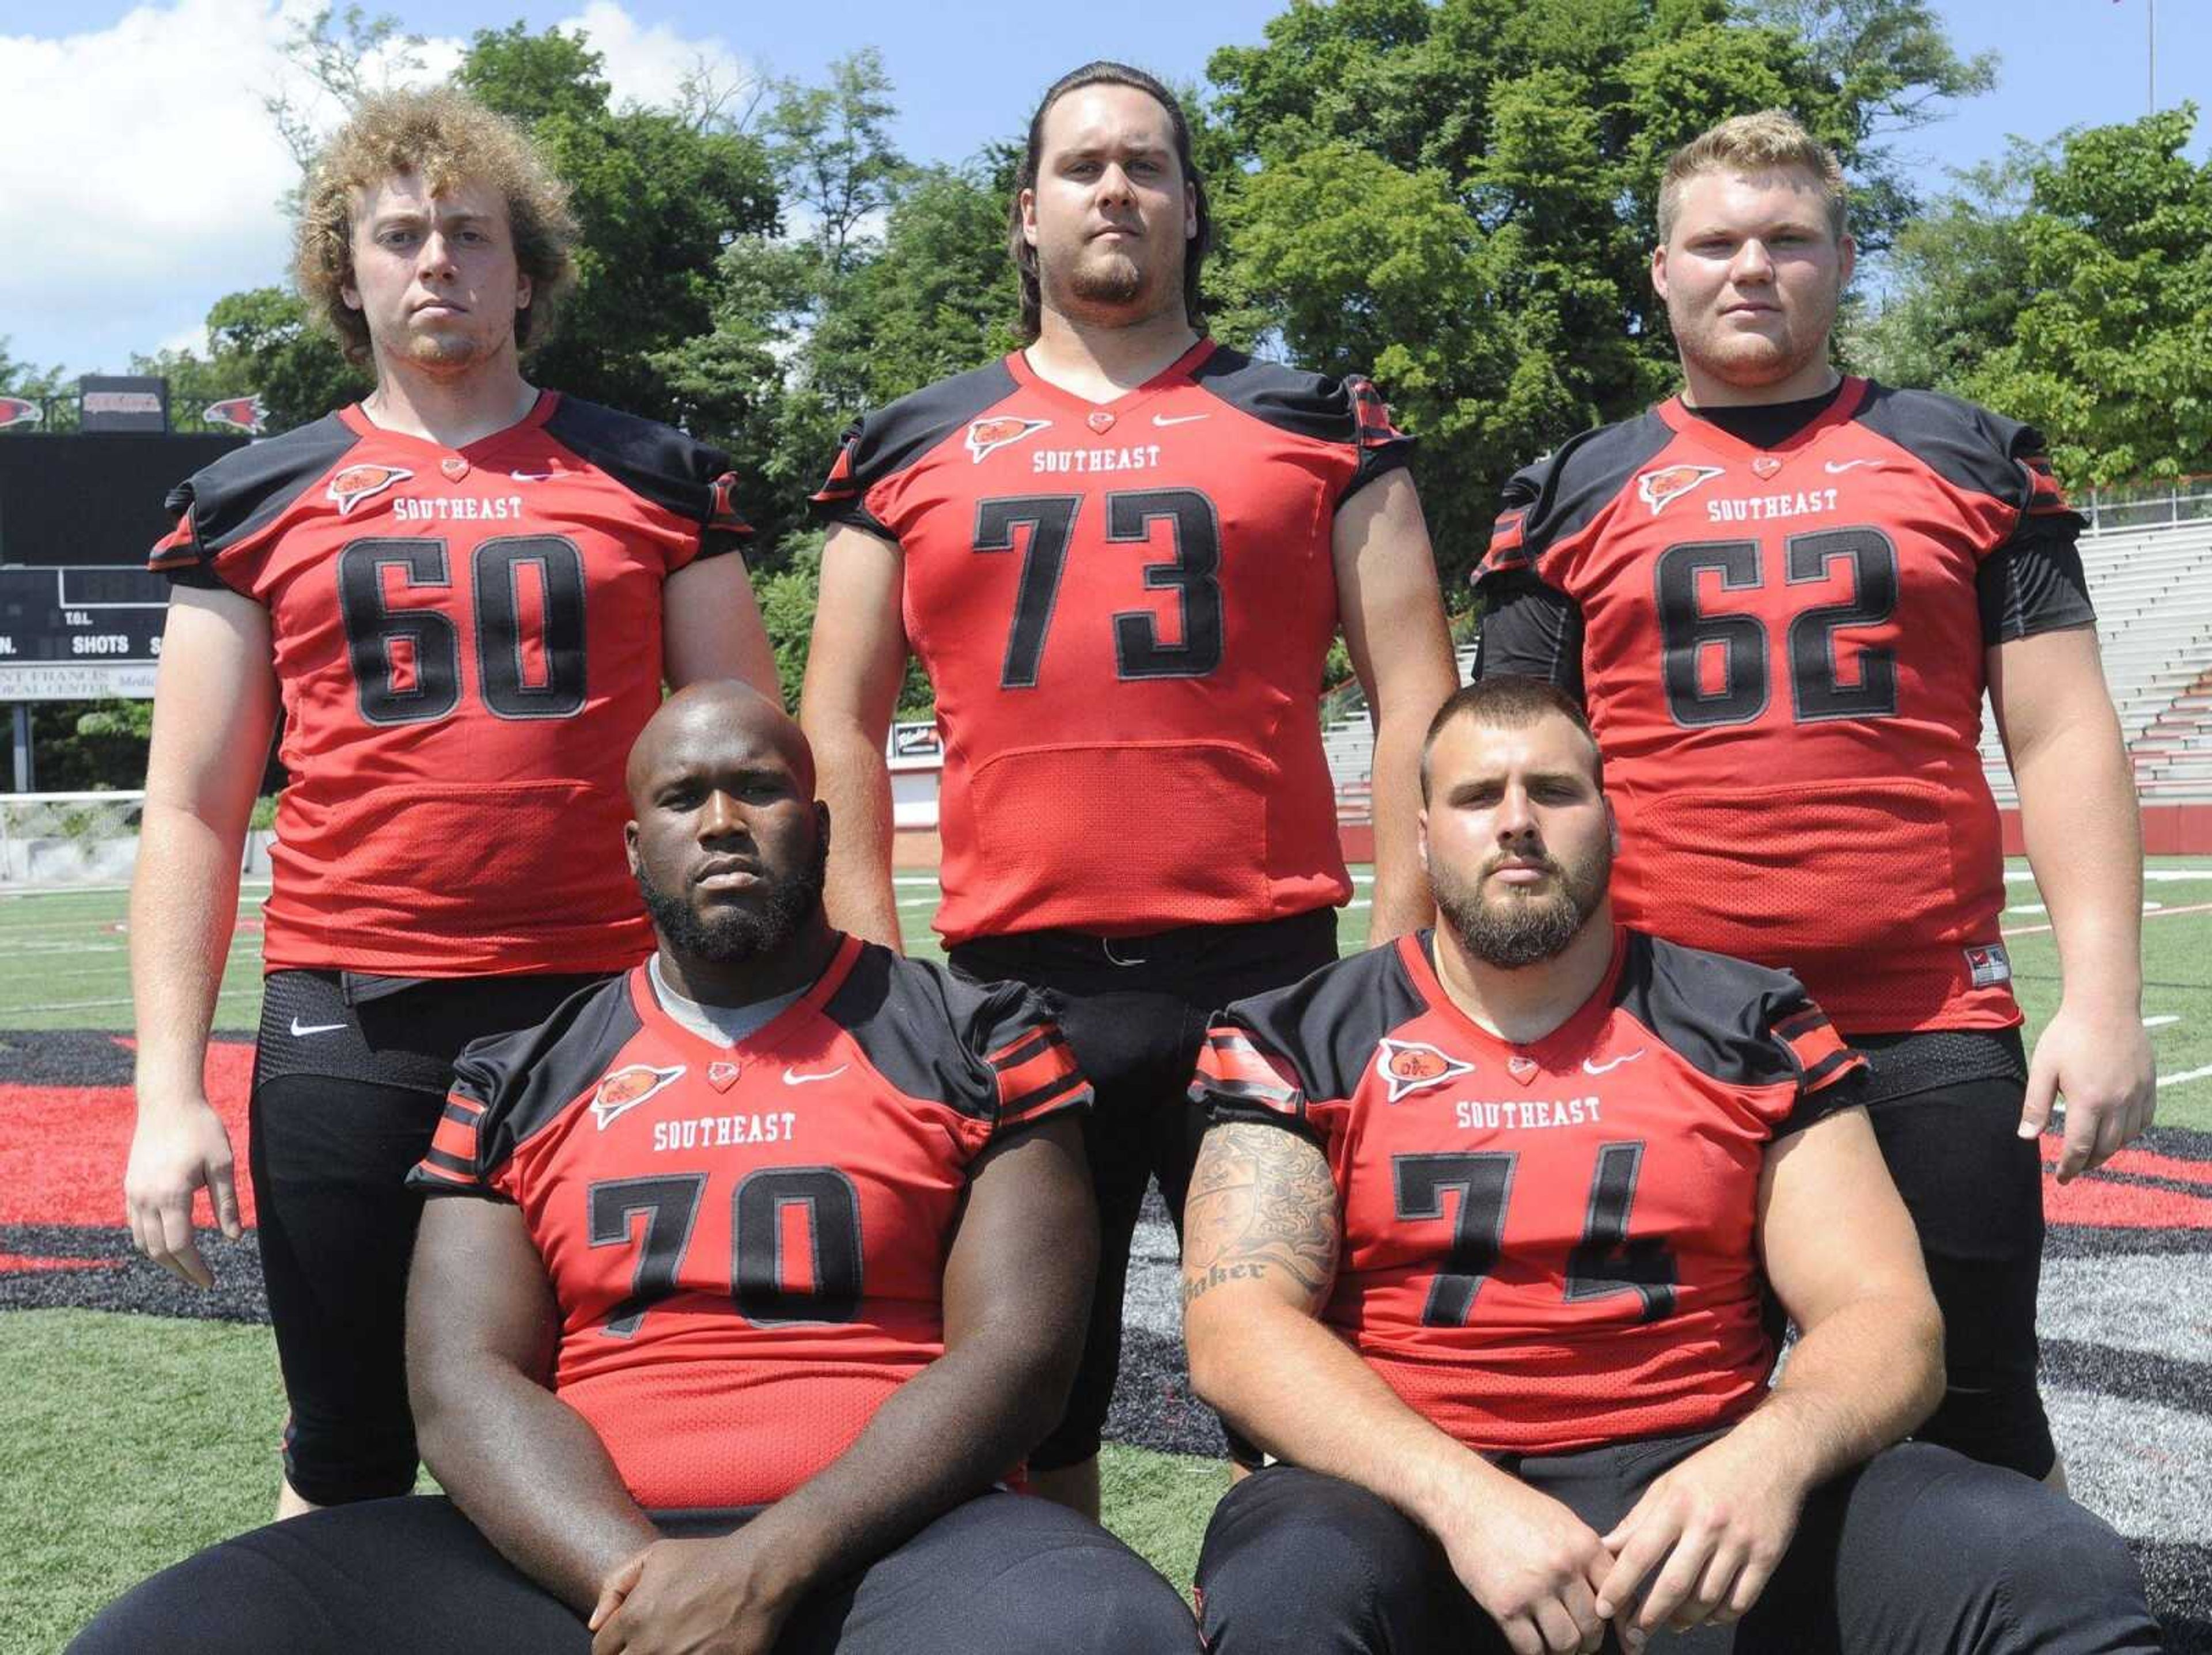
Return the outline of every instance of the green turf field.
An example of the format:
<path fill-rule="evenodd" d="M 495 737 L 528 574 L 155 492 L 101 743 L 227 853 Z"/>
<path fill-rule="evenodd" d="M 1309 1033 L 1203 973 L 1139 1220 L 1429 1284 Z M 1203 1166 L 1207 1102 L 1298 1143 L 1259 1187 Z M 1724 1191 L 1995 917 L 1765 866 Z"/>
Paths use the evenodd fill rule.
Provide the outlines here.
<path fill-rule="evenodd" d="M 26 1311 L 0 1316 L 0 1373 L 8 1376 L 0 1431 L 0 1655 L 47 1655 L 110 1597 L 157 1568 L 264 1519 L 272 1508 L 283 1403 L 267 1328 L 79 1311 Z M 0 897 L 0 1030 L 129 1027 L 124 895 L 118 889 Z M 2158 1054 L 2161 1122 L 2212 1131 L 2212 858 L 2154 860 L 2147 885 L 2145 1013 Z M 1179 1585 L 1188 1585 L 1206 1515 L 1227 1482 L 1218 1463 L 1109 1445 L 1103 1457 L 1108 1523 Z M 2020 993 L 2033 1029 L 2057 1003 L 2057 961 L 2030 881 L 2015 878 L 2007 920 Z M 250 1029 L 258 1006 L 257 893 L 250 891 L 217 1020 L 224 1029 Z M 927 958 L 939 952 L 927 928 L 935 882 L 914 877 L 898 891 L 909 946 Z M 1364 903 L 1346 912 L 1340 935 L 1346 949 L 1364 942 Z"/>
<path fill-rule="evenodd" d="M 118 888 L 0 896 L 0 1029 L 128 1028 L 130 1015 L 124 892 Z M 2212 857 L 2149 858 L 2146 871 L 2144 1013 L 2151 1028 L 2160 1076 L 2160 1118 L 2167 1123 L 2212 1130 Z M 2015 861 L 2006 922 L 2019 993 L 2033 1033 L 2057 1003 L 2057 958 L 2033 883 Z M 220 1028 L 250 1031 L 258 1012 L 257 889 L 247 892 L 216 1020 Z M 902 874 L 897 892 L 907 946 L 921 958 L 942 958 L 928 922 L 938 895 L 933 877 Z M 1340 941 L 1347 951 L 1364 944 L 1366 924 L 1364 870 L 1358 898 L 1340 918 Z"/>
<path fill-rule="evenodd" d="M 0 1655 L 51 1655 L 106 1603 L 150 1573 L 210 1543 L 267 1521 L 273 1511 L 283 1402 L 268 1327 L 189 1322 L 81 1311 L 33 1311 L 0 1315 L 0 1372 L 9 1376 L 0 1453 Z M 1206 1516 L 1228 1483 L 1219 1463 L 1109 1445 L 1103 1452 L 1103 1498 L 1109 1524 L 1181 1586 L 1188 1586 Z"/>

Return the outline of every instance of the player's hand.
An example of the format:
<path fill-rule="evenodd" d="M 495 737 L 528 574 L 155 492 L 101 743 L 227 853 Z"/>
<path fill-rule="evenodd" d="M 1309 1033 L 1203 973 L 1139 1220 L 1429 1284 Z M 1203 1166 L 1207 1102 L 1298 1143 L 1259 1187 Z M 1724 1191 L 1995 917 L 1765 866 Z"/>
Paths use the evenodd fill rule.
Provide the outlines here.
<path fill-rule="evenodd" d="M 1788 1549 L 1802 1509 L 1808 1483 L 1790 1457 L 1773 1442 L 1740 1427 L 1702 1449 L 1651 1483 L 1638 1503 L 1603 1540 L 1613 1562 L 1597 1588 L 1597 1612 L 1617 1625 L 1626 1647 L 1639 1650 L 1662 1625 L 1680 1632 L 1709 1622 L 1732 1623 L 1753 1608 Z"/>
<path fill-rule="evenodd" d="M 2020 1131 L 2021 1137 L 2036 1137 L 2047 1125 L 2057 1097 L 2064 1097 L 2066 1110 L 2063 1144 L 2055 1170 L 2060 1183 L 2100 1165 L 2152 1124 L 2157 1086 L 2151 1045 L 2138 1013 L 2130 1007 L 2091 1009 L 2063 998 L 2058 1010 L 2037 1041 L 2030 1064 Z"/>
<path fill-rule="evenodd" d="M 1487 1481 L 1468 1493 L 1456 1519 L 1444 1521 L 1436 1528 L 1458 1579 L 1498 1626 L 1516 1655 L 1591 1655 L 1601 1647 L 1606 1622 L 1597 1605 L 1596 1589 L 1613 1561 L 1599 1536 L 1565 1505 L 1508 1477 L 1500 1487 Z"/>
<path fill-rule="evenodd" d="M 760 1545 L 750 1543 L 744 1529 L 731 1536 L 714 1540 L 662 1540 L 650 1546 L 609 1576 L 587 1623 L 594 1634 L 592 1655 L 769 1655 L 799 1597 Z"/>
<path fill-rule="evenodd" d="M 203 1096 L 160 1104 L 142 1097 L 126 1167 L 125 1190 L 127 1218 L 136 1247 L 148 1257 L 185 1282 L 206 1290 L 214 1287 L 214 1275 L 195 1244 L 192 1220 L 195 1194 L 203 1185 L 209 1190 L 216 1222 L 228 1239 L 242 1236 L 231 1147 L 225 1124 Z"/>

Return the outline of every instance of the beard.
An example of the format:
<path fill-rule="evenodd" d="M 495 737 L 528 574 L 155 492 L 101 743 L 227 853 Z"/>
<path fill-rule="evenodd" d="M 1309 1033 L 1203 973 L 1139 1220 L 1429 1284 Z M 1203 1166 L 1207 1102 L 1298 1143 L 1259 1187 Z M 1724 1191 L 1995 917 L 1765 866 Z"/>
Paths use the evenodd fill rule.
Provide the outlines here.
<path fill-rule="evenodd" d="M 1078 314 L 1108 313 L 1117 325 L 1148 319 L 1160 308 L 1158 301 L 1171 282 L 1179 295 L 1182 271 L 1149 269 L 1143 258 L 1121 247 L 1083 244 L 1061 256 L 1048 259 L 1040 248 L 1038 271 L 1042 294 L 1049 309 Z"/>
<path fill-rule="evenodd" d="M 1463 879 L 1455 869 L 1431 864 L 1431 885 L 1439 912 L 1470 954 L 1495 969 L 1520 970 L 1557 958 L 1573 942 L 1606 899 L 1613 860 L 1611 845 L 1601 839 L 1592 854 L 1578 864 L 1564 865 L 1546 856 L 1545 866 L 1554 878 L 1541 887 L 1504 887 L 1501 895 L 1485 895 L 1487 879 L 1502 859 L 1494 858 L 1484 865 L 1472 881 Z"/>
<path fill-rule="evenodd" d="M 743 907 L 715 906 L 702 912 L 696 904 L 659 888 L 641 865 L 635 878 L 653 927 L 673 952 L 718 964 L 741 964 L 787 949 L 820 906 L 825 880 L 828 842 L 819 838 L 807 867 L 792 875 L 768 875 L 759 904 Z"/>

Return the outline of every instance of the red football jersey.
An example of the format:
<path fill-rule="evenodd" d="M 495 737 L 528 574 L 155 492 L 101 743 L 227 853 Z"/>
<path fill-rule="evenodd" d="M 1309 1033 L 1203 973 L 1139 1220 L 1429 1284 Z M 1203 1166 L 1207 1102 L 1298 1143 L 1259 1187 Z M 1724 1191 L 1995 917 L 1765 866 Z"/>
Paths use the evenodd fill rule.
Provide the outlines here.
<path fill-rule="evenodd" d="M 410 1180 L 423 1194 L 487 1196 L 518 1204 L 551 1281 L 562 1323 L 553 1390 L 594 1428 L 635 1500 L 649 1511 L 726 1507 L 775 1501 L 843 1452 L 891 1393 L 943 1353 L 942 1276 L 973 1159 L 992 1142 L 1089 1102 L 1091 1092 L 1038 1000 L 1017 984 L 981 989 L 848 938 L 823 977 L 799 1001 L 733 1048 L 711 1043 L 662 1012 L 643 966 L 574 997 L 541 1028 L 475 1044 L 463 1056 L 434 1146 Z"/>
<path fill-rule="evenodd" d="M 1146 385 L 1099 405 L 1037 379 L 1022 355 L 935 385 L 870 416 L 852 430 L 816 502 L 823 515 L 893 539 L 902 551 L 905 635 L 933 683 L 945 753 L 939 799 L 944 898 L 935 924 L 948 941 L 1058 927 L 1109 935 L 1279 918 L 1343 902 L 1350 896 L 1317 717 L 1326 654 L 1339 622 L 1331 543 L 1336 510 L 1351 493 L 1403 461 L 1409 446 L 1364 380 L 1328 380 L 1243 356 L 1204 341 Z"/>
<path fill-rule="evenodd" d="M 324 968 L 416 977 L 620 969 L 651 950 L 651 933 L 619 852 L 627 749 L 661 700 L 663 583 L 699 556 L 730 550 L 745 529 L 731 508 L 726 457 L 667 428 L 546 392 L 523 422 L 458 451 L 373 425 L 356 406 L 226 456 L 172 493 L 178 528 L 155 548 L 150 564 L 184 583 L 225 586 L 268 609 L 285 720 L 279 754 L 290 778 L 279 802 L 264 945 L 264 969 Z"/>
<path fill-rule="evenodd" d="M 1306 1133 L 1326 1152 L 1340 1196 L 1343 1242 L 1337 1279 L 1321 1316 L 1415 1411 L 1477 1451 L 1555 1454 L 1641 1436 L 1710 1430 L 1739 1419 L 1763 1394 L 1775 1354 L 1763 1325 L 1755 1233 L 1757 1189 L 1768 1143 L 1848 1102 L 1854 1088 L 1837 1084 L 1865 1068 L 1788 975 L 1620 930 L 1608 976 L 1587 1004 L 1548 1037 L 1524 1047 L 1501 1041 L 1457 1011 L 1433 975 L 1425 933 L 1326 968 L 1293 988 L 1233 1005 L 1209 1037 L 1191 1093 L 1219 1119 L 1261 1120 Z"/>
<path fill-rule="evenodd" d="M 2042 618 L 2025 620 L 2006 556 L 2046 524 L 2069 555 L 2075 524 L 2032 430 L 1950 399 L 1846 380 L 1832 405 L 1793 435 L 1762 450 L 1670 402 L 1638 418 L 1579 436 L 1515 479 L 1477 581 L 1497 602 L 1532 576 L 1570 606 L 1575 624 L 1534 645 L 1486 636 L 1482 669 L 1577 681 L 1601 748 L 1624 842 L 1613 893 L 1625 921 L 1681 941 L 1792 969 L 1846 1030 L 1868 1032 L 1942 1027 L 2006 1027 L 2020 1021 L 1998 924 L 2004 901 L 2000 824 L 1978 751 L 1988 644 L 2041 627 L 2093 619 L 2077 586 L 2046 582 Z"/>

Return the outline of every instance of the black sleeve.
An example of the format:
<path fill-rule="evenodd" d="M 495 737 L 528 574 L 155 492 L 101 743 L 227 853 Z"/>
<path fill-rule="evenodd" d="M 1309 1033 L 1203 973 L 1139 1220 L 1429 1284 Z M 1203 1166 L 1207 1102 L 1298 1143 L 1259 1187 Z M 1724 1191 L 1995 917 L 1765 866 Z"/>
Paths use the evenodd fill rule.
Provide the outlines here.
<path fill-rule="evenodd" d="M 1585 699 L 1583 671 L 1583 624 L 1578 607 L 1571 598 L 1524 570 L 1509 570 L 1483 578 L 1479 588 L 1489 605 L 1481 620 L 1474 676 L 1477 681 L 1493 676 L 1529 677 L 1551 683 L 1580 703 Z"/>
<path fill-rule="evenodd" d="M 1976 580 L 1984 644 L 1992 646 L 2043 633 L 2094 624 L 2095 616 L 2078 546 L 2079 520 L 2071 514 L 2027 515 L 2011 538 L 1982 561 Z"/>
<path fill-rule="evenodd" d="M 1416 440 L 1396 429 L 1385 399 L 1369 380 L 1355 374 L 1342 380 L 1343 392 L 1350 403 L 1358 453 L 1357 465 L 1352 478 L 1340 497 L 1340 503 L 1380 478 L 1409 465 Z"/>
<path fill-rule="evenodd" d="M 841 436 L 838 453 L 823 484 L 810 498 L 810 507 L 816 520 L 827 525 L 842 525 L 858 528 L 896 543 L 897 536 L 869 509 L 866 499 L 869 481 L 864 458 L 870 446 L 866 420 L 853 422 Z"/>

